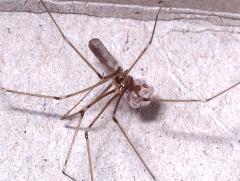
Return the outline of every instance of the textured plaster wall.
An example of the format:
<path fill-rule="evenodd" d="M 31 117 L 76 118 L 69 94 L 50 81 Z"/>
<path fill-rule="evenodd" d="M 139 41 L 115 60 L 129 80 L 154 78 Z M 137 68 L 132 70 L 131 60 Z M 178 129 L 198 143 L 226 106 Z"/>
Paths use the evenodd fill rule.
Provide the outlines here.
<path fill-rule="evenodd" d="M 207 21 L 193 19 L 191 20 L 159 21 L 151 48 L 137 65 L 132 72 L 132 76 L 144 79 L 155 88 L 155 98 L 150 108 L 136 110 L 132 110 L 123 98 L 119 108 L 118 117 L 122 123 L 131 139 L 158 180 L 238 180 L 240 176 L 240 106 L 239 85 L 225 94 L 207 103 L 159 103 L 158 98 L 207 98 L 240 81 L 240 27 L 217 26 Z M 15 13 L 0 13 L 0 84 L 5 87 L 25 91 L 55 95 L 62 95 L 76 91 L 94 83 L 98 78 L 77 55 L 63 40 L 47 14 Z M 0 92 L 0 180 L 38 180 L 68 180 L 61 172 L 74 130 L 65 128 L 66 121 L 58 119 L 62 114 L 80 98 L 78 97 L 63 101 L 58 101 L 8 94 Z M 98 70 L 103 74 L 103 68 L 88 49 L 88 41 L 94 37 L 100 38 L 118 60 L 122 67 L 127 68 L 147 43 L 153 26 L 153 22 L 147 22 L 109 18 L 108 19 L 76 15 L 65 15 L 55 14 L 56 19 L 67 36 L 81 51 Z M 91 143 L 95 180 L 152 180 L 111 119 L 112 105 L 89 134 Z M 86 149 L 83 132 L 79 133 L 67 170 L 79 180 L 88 180 Z M 87 112 L 83 121 L 85 126 L 91 120 L 104 103 L 100 103 Z M 90 101 L 100 88 L 85 101 Z"/>

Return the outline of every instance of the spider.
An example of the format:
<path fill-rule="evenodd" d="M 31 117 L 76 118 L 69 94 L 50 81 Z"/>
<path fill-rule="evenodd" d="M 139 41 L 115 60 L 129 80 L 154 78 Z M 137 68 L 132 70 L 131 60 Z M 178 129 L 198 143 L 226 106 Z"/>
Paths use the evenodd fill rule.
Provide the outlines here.
<path fill-rule="evenodd" d="M 102 63 L 112 72 L 106 76 L 102 76 L 97 70 L 82 54 L 67 38 L 48 9 L 44 2 L 40 0 L 55 25 L 63 38 L 66 42 L 98 76 L 100 80 L 96 84 L 76 92 L 62 96 L 54 96 L 38 94 L 8 89 L 0 86 L 0 90 L 11 93 L 29 96 L 61 100 L 65 99 L 87 92 L 83 97 L 84 98 L 95 88 L 110 81 L 105 89 L 92 101 L 79 111 L 72 113 L 72 112 L 83 99 L 78 102 L 67 112 L 62 117 L 62 119 L 67 119 L 74 116 L 79 116 L 79 118 L 67 155 L 62 171 L 64 175 L 73 180 L 77 180 L 66 171 L 70 155 L 78 133 L 80 129 L 80 123 L 86 111 L 96 103 L 100 101 L 104 98 L 111 95 L 111 97 L 102 109 L 89 125 L 84 129 L 87 148 L 87 152 L 89 165 L 89 169 L 91 180 L 94 180 L 94 176 L 92 164 L 91 150 L 89 142 L 89 132 L 100 116 L 108 107 L 112 102 L 116 101 L 112 115 L 112 119 L 124 136 L 153 180 L 157 179 L 136 148 L 130 139 L 116 115 L 119 104 L 123 96 L 126 96 L 128 102 L 133 109 L 149 105 L 153 92 L 153 87 L 149 85 L 144 80 L 136 79 L 129 74 L 132 69 L 138 62 L 151 45 L 154 35 L 160 10 L 158 10 L 150 39 L 146 47 L 142 50 L 137 58 L 127 70 L 123 70 L 101 41 L 101 40 L 94 38 L 89 41 L 89 48 Z M 236 84 L 207 99 L 188 99 L 184 100 L 168 99 L 160 99 L 161 102 L 207 102 L 221 95 L 227 91 L 239 85 L 237 82 Z"/>

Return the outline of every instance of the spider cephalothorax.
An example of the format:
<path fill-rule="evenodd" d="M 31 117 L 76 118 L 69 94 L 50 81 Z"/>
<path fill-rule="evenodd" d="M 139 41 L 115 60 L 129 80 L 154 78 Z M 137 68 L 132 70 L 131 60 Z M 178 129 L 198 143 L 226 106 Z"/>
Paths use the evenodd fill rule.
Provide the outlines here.
<path fill-rule="evenodd" d="M 113 84 L 116 86 L 117 92 L 122 93 L 120 92 L 124 92 L 128 89 L 134 89 L 133 77 L 127 74 L 127 71 L 124 71 L 123 73 L 123 69 L 120 67 L 119 67 L 116 72 L 117 72 L 116 76 L 113 79 Z"/>
<path fill-rule="evenodd" d="M 133 88 L 127 89 L 125 94 L 128 102 L 132 108 L 137 108 L 149 105 L 150 104 L 152 95 L 154 90 L 152 86 L 149 86 L 146 82 L 146 81 L 139 79 L 134 79 L 130 76 L 132 78 Z"/>

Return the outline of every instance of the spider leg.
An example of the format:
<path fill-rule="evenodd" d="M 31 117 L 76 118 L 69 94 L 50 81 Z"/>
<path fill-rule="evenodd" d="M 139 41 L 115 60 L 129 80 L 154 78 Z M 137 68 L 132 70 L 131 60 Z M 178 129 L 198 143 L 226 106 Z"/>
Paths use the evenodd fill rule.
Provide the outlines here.
<path fill-rule="evenodd" d="M 96 83 L 91 86 L 88 87 L 79 91 L 69 94 L 61 96 L 56 96 L 46 95 L 34 93 L 26 92 L 15 90 L 9 89 L 2 87 L 0 87 L 0 91 L 16 94 L 28 96 L 38 97 L 51 99 L 60 100 L 66 99 L 70 97 L 72 97 L 78 95 L 87 91 L 89 91 L 103 84 L 108 81 L 108 80 L 112 78 L 120 73 L 120 69 L 119 69 L 114 72 L 108 75 L 103 77 Z"/>
<path fill-rule="evenodd" d="M 161 8 L 159 8 L 159 9 L 156 16 L 154 26 L 152 31 L 151 36 L 149 41 L 145 47 L 140 53 L 137 58 L 133 63 L 128 70 L 128 74 L 130 71 L 136 64 L 144 54 L 150 46 L 152 42 L 155 31 L 157 24 L 157 22 Z"/>
<path fill-rule="evenodd" d="M 61 120 L 65 119 L 80 103 L 91 93 L 93 89 L 90 90 L 76 103 L 61 117 Z"/>
<path fill-rule="evenodd" d="M 90 68 L 96 73 L 99 78 L 102 78 L 102 76 L 96 69 L 83 55 L 73 44 L 66 36 L 60 28 L 60 27 L 56 21 L 53 16 L 49 11 L 45 3 L 41 0 L 40 1 L 43 5 L 53 22 L 57 28 L 62 37 L 67 44 L 77 53 Z"/>
<path fill-rule="evenodd" d="M 88 109 L 96 103 L 105 97 L 111 94 L 116 92 L 116 90 L 114 89 L 110 91 L 109 91 L 104 94 L 102 94 L 102 93 L 98 96 L 92 101 L 82 109 L 81 110 L 74 113 L 67 115 L 69 116 L 64 117 L 64 119 L 68 119 L 69 118 L 75 116 L 79 114 L 84 114 L 86 111 Z"/>
<path fill-rule="evenodd" d="M 161 102 L 175 102 L 173 103 L 182 102 L 201 102 L 205 103 L 210 101 L 224 94 L 230 90 L 238 86 L 239 84 L 240 86 L 240 82 L 238 82 L 233 85 L 221 91 L 206 99 L 165 99 L 163 98 L 157 99 Z"/>
<path fill-rule="evenodd" d="M 112 119 L 116 124 L 125 138 L 136 154 L 138 158 L 139 158 L 143 165 L 146 169 L 150 175 L 153 179 L 153 180 L 157 180 L 156 179 L 154 175 L 142 157 L 139 152 L 136 148 L 133 143 L 130 139 L 125 130 L 119 121 L 116 117 L 116 114 L 118 106 L 122 97 L 124 93 L 125 92 L 123 92 L 118 99 L 113 112 Z"/>
<path fill-rule="evenodd" d="M 93 174 L 92 161 L 90 151 L 90 147 L 89 134 L 88 134 L 91 127 L 94 124 L 104 111 L 111 103 L 114 100 L 120 95 L 116 94 L 115 94 L 105 105 L 99 113 L 94 119 L 91 123 L 85 130 L 85 137 L 87 148 L 88 159 L 89 165 L 89 170 L 91 177 L 91 181 L 93 181 Z M 72 150 L 74 144 L 78 133 L 80 129 L 80 123 L 81 119 L 80 119 L 77 124 L 77 126 L 74 133 L 72 140 L 70 144 L 70 148 L 69 148 L 65 162 L 63 168 L 62 173 L 69 178 L 75 181 L 77 180 L 72 176 L 69 175 L 66 171 L 67 166 Z M 81 117 L 82 119 L 86 110 L 79 112 L 81 113 Z M 95 102 L 96 98 L 95 100 L 91 103 Z M 100 100 L 99 98 L 98 102 Z M 105 95 L 108 93 L 104 94 Z"/>
<path fill-rule="evenodd" d="M 83 101 L 84 98 L 85 100 L 85 96 L 86 98 L 93 89 L 92 89 L 86 93 L 74 106 L 63 115 L 61 119 L 63 119 L 67 118 L 70 113 Z M 104 95 L 112 86 L 112 84 L 110 83 L 99 96 Z"/>
<path fill-rule="evenodd" d="M 69 175 L 66 171 L 67 166 L 70 155 L 72 151 L 73 146 L 76 140 L 76 138 L 80 129 L 80 124 L 83 117 L 83 116 L 82 114 L 77 124 L 77 126 L 74 133 L 72 140 L 70 144 L 69 151 L 68 149 L 67 157 L 66 157 L 62 171 L 63 174 L 69 178 L 75 181 L 77 180 L 72 176 Z"/>
<path fill-rule="evenodd" d="M 104 78 L 102 79 L 93 85 L 91 86 L 76 92 L 69 94 L 61 96 L 54 96 L 41 94 L 35 93 L 26 92 L 15 90 L 9 89 L 2 87 L 0 87 L 0 91 L 5 92 L 21 95 L 36 97 L 51 99 L 60 100 L 67 99 L 67 98 L 75 96 L 90 90 L 101 85 L 109 80 L 111 78 Z"/>

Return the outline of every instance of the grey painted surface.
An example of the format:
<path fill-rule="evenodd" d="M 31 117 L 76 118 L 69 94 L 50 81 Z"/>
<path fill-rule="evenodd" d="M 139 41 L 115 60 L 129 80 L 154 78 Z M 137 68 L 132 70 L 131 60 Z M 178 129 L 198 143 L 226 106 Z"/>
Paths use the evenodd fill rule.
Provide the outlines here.
<path fill-rule="evenodd" d="M 72 1 L 66 0 L 45 0 L 45 2 L 48 6 L 51 12 L 65 13 L 78 14 L 82 14 L 101 17 L 107 17 L 128 18 L 142 20 L 154 20 L 156 12 L 159 6 L 162 8 L 160 16 L 160 20 L 172 20 L 178 18 L 189 18 L 189 16 L 195 15 L 194 19 L 195 18 L 203 19 L 207 19 L 213 23 L 221 25 L 240 25 L 239 21 L 240 17 L 239 13 L 240 11 L 240 6 L 237 0 L 232 0 L 231 2 L 227 2 L 223 0 L 216 0 L 218 1 L 208 0 L 199 1 L 197 0 L 184 0 L 162 1 L 159 5 L 159 1 L 153 0 L 148 1 L 144 0 L 137 1 L 135 0 L 126 1 L 108 0 L 83 1 L 83 0 Z M 39 13 L 44 11 L 44 9 L 41 5 L 38 0 L 0 0 L 0 11 L 6 12 L 11 11 L 17 11 L 32 12 Z"/>
<path fill-rule="evenodd" d="M 168 7 L 175 8 L 191 9 L 209 11 L 221 12 L 238 13 L 240 12 L 240 8 L 239 1 L 237 0 L 232 0 L 231 2 L 227 2 L 224 0 L 200 0 L 202 1 L 196 0 L 77 0 L 73 1 L 69 0 L 52 0 L 51 2 L 67 3 L 71 4 L 77 2 L 90 3 L 95 2 L 101 4 L 106 4 L 104 3 L 112 4 L 129 5 L 146 6 L 150 6 L 155 7 L 161 5 L 161 7 L 170 8 Z M 3 0 L 1 1 L 2 5 L 5 4 L 9 5 L 7 7 L 13 6 L 12 7 L 20 6 L 19 11 L 20 9 L 24 10 L 27 6 L 26 5 L 39 3 L 38 2 L 37 0 L 22 0 L 18 1 L 14 0 L 6 1 L 7 0 Z"/>

